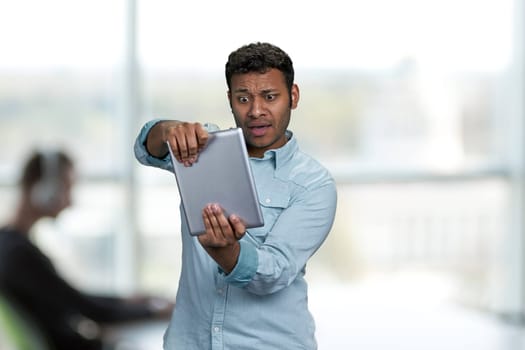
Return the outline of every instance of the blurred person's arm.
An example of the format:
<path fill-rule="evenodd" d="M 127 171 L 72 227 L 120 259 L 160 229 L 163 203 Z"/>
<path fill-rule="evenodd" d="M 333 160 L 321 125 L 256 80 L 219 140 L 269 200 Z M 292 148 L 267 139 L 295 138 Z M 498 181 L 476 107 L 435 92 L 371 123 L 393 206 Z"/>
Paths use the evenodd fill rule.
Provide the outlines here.
<path fill-rule="evenodd" d="M 89 296 L 72 286 L 57 273 L 50 260 L 37 249 L 30 246 L 21 246 L 10 253 L 9 266 L 5 266 L 10 272 L 11 278 L 3 282 L 9 293 L 17 299 L 23 299 L 24 304 L 30 308 L 30 312 L 38 314 L 38 318 L 42 320 L 55 321 L 55 315 L 60 315 L 77 312 L 97 322 L 116 322 L 154 317 L 157 312 L 147 303 L 127 303 L 124 299 L 114 298 L 114 302 L 102 302 L 102 298 Z"/>
<path fill-rule="evenodd" d="M 121 317 L 124 317 L 124 322 L 127 318 L 127 314 L 131 314 L 132 319 L 134 313 L 140 314 L 142 310 L 146 310 L 147 318 L 153 317 L 156 318 L 166 318 L 170 316 L 174 306 L 172 302 L 165 298 L 159 296 L 145 295 L 135 295 L 127 297 L 104 295 L 87 295 L 86 297 L 90 299 L 94 303 L 107 310 L 113 310 L 116 315 L 121 314 Z"/>

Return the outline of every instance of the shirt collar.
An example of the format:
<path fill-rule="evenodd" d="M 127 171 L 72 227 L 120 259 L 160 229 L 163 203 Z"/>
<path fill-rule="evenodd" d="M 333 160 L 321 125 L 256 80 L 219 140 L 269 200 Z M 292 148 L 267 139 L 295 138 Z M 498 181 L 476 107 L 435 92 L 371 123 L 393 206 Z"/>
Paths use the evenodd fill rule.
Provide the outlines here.
<path fill-rule="evenodd" d="M 297 142 L 295 137 L 293 136 L 293 132 L 287 129 L 286 134 L 287 140 L 286 144 L 281 147 L 276 149 L 272 149 L 265 152 L 263 158 L 253 158 L 255 159 L 259 159 L 263 161 L 266 160 L 273 160 L 275 169 L 278 169 L 287 163 L 288 159 L 289 161 L 298 148 Z"/>

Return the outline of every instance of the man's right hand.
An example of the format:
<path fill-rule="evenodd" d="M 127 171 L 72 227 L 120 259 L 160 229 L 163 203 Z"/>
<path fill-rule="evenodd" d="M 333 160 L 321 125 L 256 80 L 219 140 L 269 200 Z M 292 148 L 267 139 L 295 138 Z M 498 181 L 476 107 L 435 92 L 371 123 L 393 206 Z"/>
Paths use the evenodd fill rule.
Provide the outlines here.
<path fill-rule="evenodd" d="M 206 145 L 208 141 L 208 133 L 199 122 L 194 123 L 171 120 L 160 122 L 154 125 L 148 134 L 146 142 L 146 147 L 149 153 L 155 157 L 162 158 L 167 155 L 168 151 L 166 142 L 168 142 L 176 159 L 186 166 L 190 166 L 197 161 L 198 154 Z"/>

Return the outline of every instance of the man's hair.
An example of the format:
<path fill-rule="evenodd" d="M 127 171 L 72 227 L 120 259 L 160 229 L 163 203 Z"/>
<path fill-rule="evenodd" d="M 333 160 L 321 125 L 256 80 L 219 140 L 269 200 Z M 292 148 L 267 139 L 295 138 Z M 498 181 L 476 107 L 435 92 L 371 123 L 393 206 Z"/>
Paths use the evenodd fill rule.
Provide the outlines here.
<path fill-rule="evenodd" d="M 230 54 L 225 67 L 225 72 L 228 89 L 231 89 L 231 79 L 234 74 L 243 74 L 253 72 L 264 73 L 273 68 L 277 69 L 283 73 L 289 93 L 291 93 L 291 89 L 294 81 L 294 70 L 292 61 L 288 54 L 275 45 L 267 43 L 256 42 L 241 47 Z"/>
<path fill-rule="evenodd" d="M 45 157 L 54 157 L 55 161 L 51 162 L 59 169 L 52 169 L 53 174 L 63 174 L 65 170 L 69 169 L 73 167 L 73 161 L 68 154 L 62 151 L 53 151 L 52 155 L 41 151 L 34 151 L 28 158 L 23 168 L 20 180 L 20 185 L 23 189 L 27 190 L 33 187 L 38 182 L 42 181 L 49 169 L 44 169 L 49 162 Z"/>

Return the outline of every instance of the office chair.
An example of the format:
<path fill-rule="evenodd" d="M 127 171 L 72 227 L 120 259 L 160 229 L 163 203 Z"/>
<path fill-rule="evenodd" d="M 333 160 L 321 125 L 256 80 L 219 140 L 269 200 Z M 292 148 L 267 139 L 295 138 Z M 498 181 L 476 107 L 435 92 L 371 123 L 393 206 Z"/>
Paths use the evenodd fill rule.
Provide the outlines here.
<path fill-rule="evenodd" d="M 11 350 L 51 350 L 48 345 L 43 335 L 37 327 L 27 315 L 22 310 L 0 293 L 0 349 Z"/>

